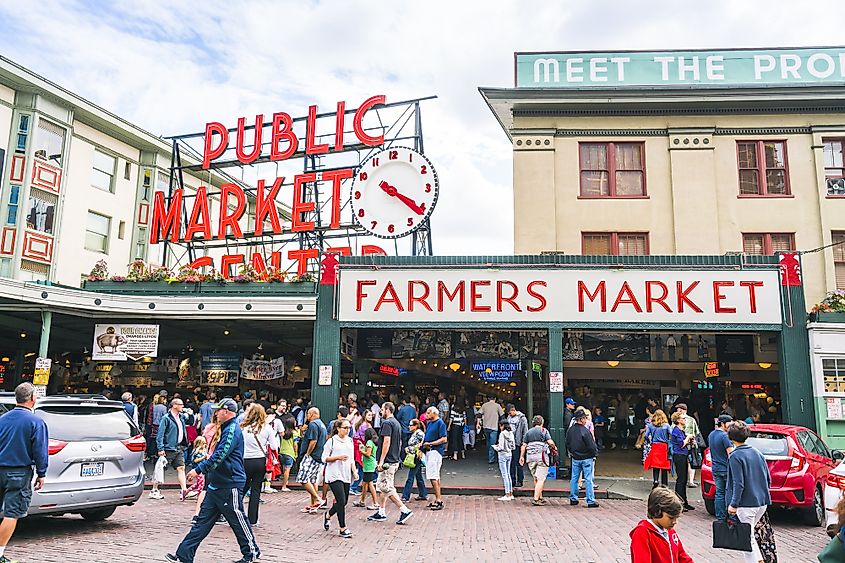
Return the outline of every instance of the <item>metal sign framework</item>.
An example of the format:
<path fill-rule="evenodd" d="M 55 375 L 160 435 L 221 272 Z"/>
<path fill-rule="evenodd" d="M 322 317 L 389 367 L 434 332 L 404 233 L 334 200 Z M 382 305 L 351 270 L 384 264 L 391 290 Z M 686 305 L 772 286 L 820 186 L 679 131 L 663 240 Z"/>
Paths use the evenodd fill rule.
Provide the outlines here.
<path fill-rule="evenodd" d="M 208 197 L 219 196 L 221 192 L 210 185 L 214 174 L 223 183 L 234 183 L 240 185 L 250 201 L 254 204 L 257 188 L 254 180 L 271 181 L 284 175 L 283 188 L 293 186 L 293 175 L 300 172 L 290 166 L 301 160 L 301 173 L 322 172 L 351 168 L 356 169 L 373 154 L 389 147 L 408 146 L 424 154 L 421 108 L 421 102 L 437 98 L 430 96 L 375 106 L 368 114 L 364 127 L 368 134 L 385 136 L 383 145 L 376 147 L 366 146 L 355 138 L 351 129 L 344 128 L 344 139 L 353 140 L 339 151 L 332 150 L 324 154 L 305 154 L 306 117 L 293 118 L 293 123 L 300 147 L 291 157 L 283 161 L 271 161 L 268 155 L 271 141 L 262 141 L 260 156 L 247 166 L 235 158 L 235 128 L 229 129 L 230 142 L 224 154 L 204 170 L 202 166 L 205 131 L 169 137 L 172 147 L 168 191 L 165 200 L 170 206 L 175 190 L 183 189 L 182 223 L 188 223 L 188 205 L 196 196 L 185 189 L 184 172 L 208 173 Z M 316 182 L 303 184 L 301 202 L 315 202 L 314 210 L 302 213 L 302 221 L 314 221 L 314 231 L 255 234 L 249 231 L 236 238 L 230 234 L 224 239 L 175 242 L 163 240 L 163 262 L 173 267 L 188 265 L 208 250 L 224 248 L 227 254 L 246 251 L 247 257 L 255 251 L 269 257 L 272 252 L 317 248 L 321 253 L 334 244 L 358 249 L 358 238 L 370 236 L 356 221 L 351 212 L 351 179 L 345 179 L 341 186 L 341 221 L 338 228 L 331 228 L 324 218 L 331 214 L 329 197 L 322 198 Z M 410 253 L 414 256 L 429 256 L 433 254 L 430 220 L 426 220 L 411 235 Z M 320 124 L 336 118 L 336 112 L 317 113 L 316 142 L 332 142 L 335 132 L 319 134 Z M 276 199 L 277 208 L 283 221 L 290 221 L 292 207 Z M 267 132 L 273 122 L 264 120 L 261 140 L 272 138 Z M 313 274 L 319 274 L 319 262 L 311 260 L 307 270 Z M 384 248 L 399 255 L 399 239 L 394 239 L 393 249 Z M 345 117 L 355 113 L 354 108 L 343 111 Z M 244 127 L 244 132 L 256 129 L 253 125 Z M 255 148 L 252 144 L 243 149 Z"/>

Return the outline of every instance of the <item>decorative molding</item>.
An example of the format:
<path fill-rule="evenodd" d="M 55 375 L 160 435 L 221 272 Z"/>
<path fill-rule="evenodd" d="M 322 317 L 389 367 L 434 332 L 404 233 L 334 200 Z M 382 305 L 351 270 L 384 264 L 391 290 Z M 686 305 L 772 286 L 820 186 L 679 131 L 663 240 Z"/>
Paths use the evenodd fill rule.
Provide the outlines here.
<path fill-rule="evenodd" d="M 798 127 L 763 127 L 741 128 L 716 128 L 714 134 L 719 136 L 764 135 L 782 135 L 805 134 L 809 134 L 813 132 L 812 127 L 806 126 L 800 126 Z"/>
<path fill-rule="evenodd" d="M 513 117 L 555 117 L 616 116 L 655 116 L 678 115 L 733 115 L 786 114 L 845 114 L 845 106 L 841 105 L 825 107 L 809 107 L 805 106 L 787 107 L 765 107 L 760 105 L 751 107 L 719 108 L 690 107 L 666 109 L 567 109 L 539 109 L 513 108 Z"/>
<path fill-rule="evenodd" d="M 627 137 L 668 136 L 668 129 L 557 129 L 555 133 L 556 137 L 584 137 L 588 136 L 599 137 Z"/>
<path fill-rule="evenodd" d="M 52 259 L 53 247 L 54 239 L 50 236 L 45 234 L 26 230 L 24 234 L 21 256 L 28 259 L 46 263 L 50 263 Z"/>
<path fill-rule="evenodd" d="M 26 158 L 22 155 L 16 154 L 12 156 L 9 180 L 12 182 L 23 182 L 25 175 L 25 164 Z"/>
<path fill-rule="evenodd" d="M 55 167 L 43 162 L 38 159 L 34 159 L 32 176 L 31 181 L 31 185 L 49 190 L 59 194 L 61 184 L 62 172 L 60 168 Z"/>
<path fill-rule="evenodd" d="M 138 217 L 137 221 L 139 225 L 147 225 L 149 221 L 149 204 L 145 203 L 139 204 Z"/>
<path fill-rule="evenodd" d="M 14 254 L 17 229 L 14 227 L 4 227 L 2 230 L 2 234 L 0 237 L 0 254 L 10 255 Z"/>

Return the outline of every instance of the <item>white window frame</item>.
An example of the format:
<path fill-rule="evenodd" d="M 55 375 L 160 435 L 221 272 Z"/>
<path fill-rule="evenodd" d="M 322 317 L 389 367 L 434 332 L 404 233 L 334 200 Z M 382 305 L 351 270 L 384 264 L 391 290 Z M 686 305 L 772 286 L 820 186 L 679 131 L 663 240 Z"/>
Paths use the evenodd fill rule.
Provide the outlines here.
<path fill-rule="evenodd" d="M 116 172 L 118 161 L 118 157 L 115 155 L 95 147 L 94 152 L 94 158 L 92 162 L 92 172 L 91 185 L 96 189 L 110 193 L 114 193 L 115 191 Z M 95 184 L 93 180 L 95 171 L 110 176 L 109 188 L 107 190 Z M 112 169 L 110 172 L 97 167 L 97 154 L 113 159 Z"/>
<path fill-rule="evenodd" d="M 84 245 L 85 249 L 89 251 L 104 254 L 108 254 L 109 250 L 111 225 L 112 218 L 104 214 L 92 210 L 88 210 L 88 214 L 86 222 L 85 240 Z M 106 219 L 107 223 L 107 232 L 105 234 L 90 230 L 90 217 L 93 215 Z M 103 248 L 92 248 L 88 242 L 88 237 L 89 233 L 98 236 L 105 236 Z"/>

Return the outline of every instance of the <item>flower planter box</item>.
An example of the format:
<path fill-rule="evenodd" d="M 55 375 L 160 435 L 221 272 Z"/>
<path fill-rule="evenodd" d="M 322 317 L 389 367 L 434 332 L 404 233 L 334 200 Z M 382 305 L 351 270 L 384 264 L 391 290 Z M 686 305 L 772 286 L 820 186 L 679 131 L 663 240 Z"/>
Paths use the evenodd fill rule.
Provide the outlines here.
<path fill-rule="evenodd" d="M 815 313 L 816 317 L 815 322 L 840 323 L 845 324 L 845 312 L 819 312 Z"/>
<path fill-rule="evenodd" d="M 188 294 L 205 295 L 258 295 L 291 295 L 316 294 L 316 283 L 312 282 L 293 283 L 289 282 L 277 283 L 254 282 L 248 283 L 219 283 L 209 282 L 205 283 L 161 282 L 125 282 L 105 281 L 93 282 L 85 281 L 82 287 L 87 290 L 104 293 L 123 294 L 162 295 L 184 295 Z"/>

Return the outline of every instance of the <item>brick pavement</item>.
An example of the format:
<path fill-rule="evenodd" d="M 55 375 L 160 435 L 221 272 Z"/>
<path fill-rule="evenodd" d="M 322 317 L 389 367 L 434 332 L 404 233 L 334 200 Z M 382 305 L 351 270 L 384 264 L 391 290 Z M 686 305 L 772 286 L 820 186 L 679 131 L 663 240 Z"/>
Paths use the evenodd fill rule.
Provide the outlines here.
<path fill-rule="evenodd" d="M 446 496 L 446 509 L 440 512 L 428 512 L 419 501 L 411 505 L 417 510 L 407 526 L 395 526 L 396 509 L 389 510 L 390 521 L 382 523 L 365 522 L 368 511 L 350 507 L 349 527 L 356 534 L 349 541 L 322 530 L 321 517 L 300 514 L 304 493 L 265 495 L 267 503 L 261 506 L 261 526 L 255 531 L 265 562 L 354 561 L 377 555 L 381 561 L 437 561 L 552 561 L 612 563 L 628 561 L 629 532 L 646 510 L 642 501 L 602 501 L 601 509 L 571 508 L 566 499 L 552 499 L 547 507 L 532 507 L 525 498 L 506 504 L 495 501 L 492 496 Z M 168 491 L 163 502 L 143 499 L 134 507 L 122 507 L 106 522 L 87 522 L 76 516 L 23 520 L 7 554 L 28 563 L 160 561 L 165 551 L 173 551 L 187 530 L 194 503 L 179 503 L 174 491 Z M 781 563 L 812 562 L 828 539 L 822 528 L 809 528 L 795 522 L 794 514 L 776 512 L 773 518 Z M 697 563 L 729 563 L 742 560 L 736 553 L 710 549 L 710 520 L 698 500 L 699 509 L 682 517 L 677 528 L 681 539 Z M 236 560 L 240 556 L 232 533 L 227 526 L 217 526 L 198 551 L 197 563 L 214 563 Z"/>

